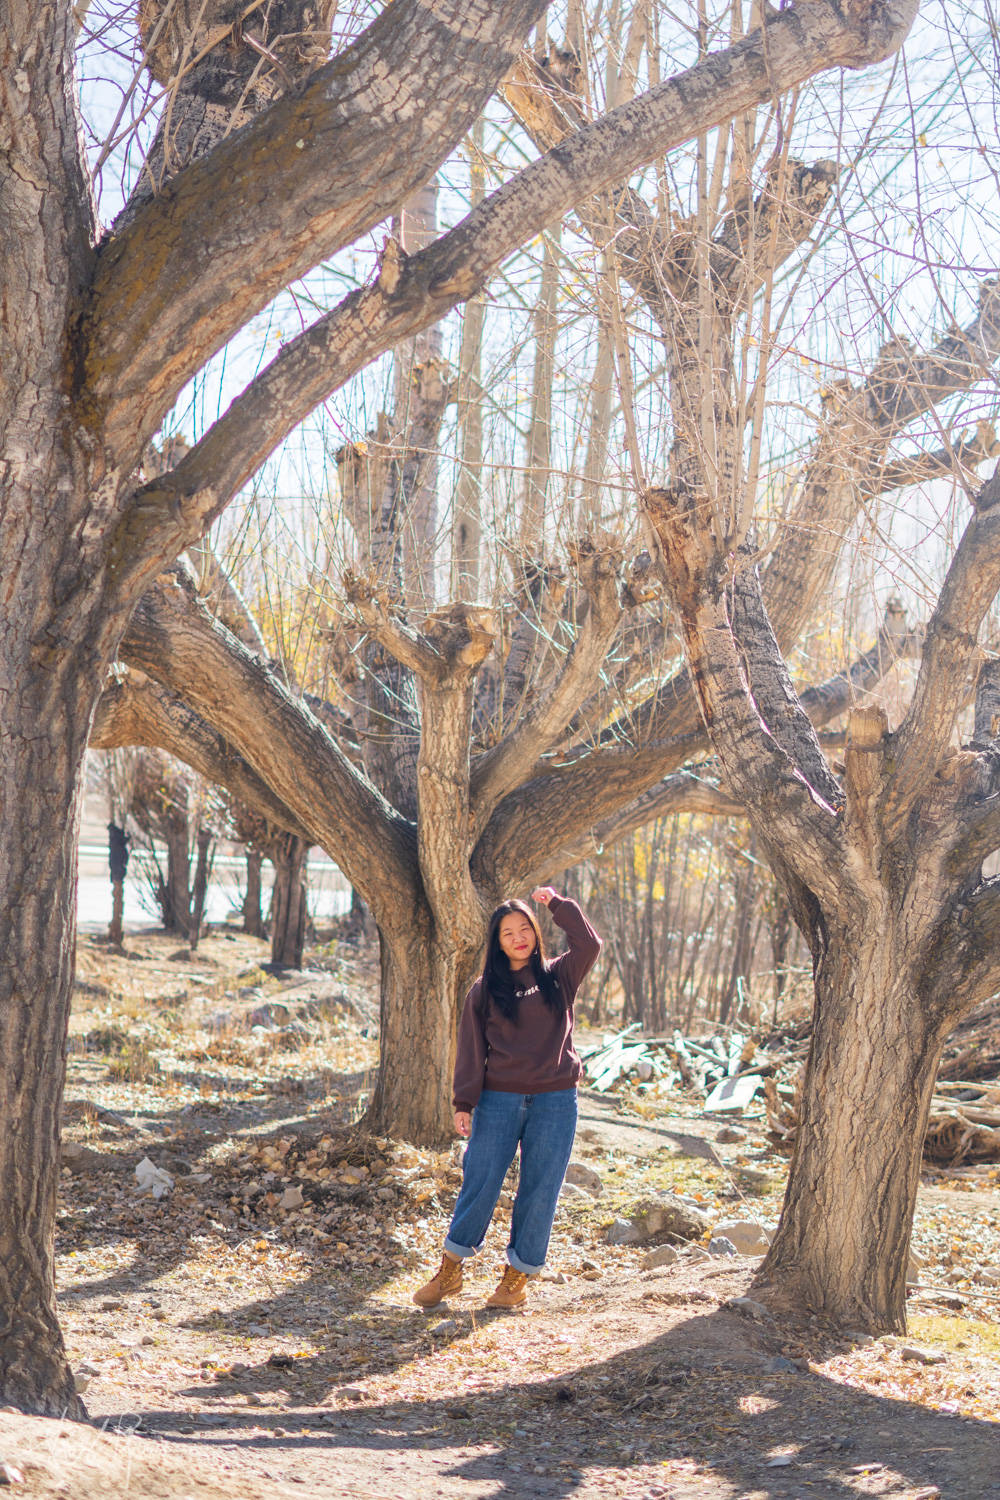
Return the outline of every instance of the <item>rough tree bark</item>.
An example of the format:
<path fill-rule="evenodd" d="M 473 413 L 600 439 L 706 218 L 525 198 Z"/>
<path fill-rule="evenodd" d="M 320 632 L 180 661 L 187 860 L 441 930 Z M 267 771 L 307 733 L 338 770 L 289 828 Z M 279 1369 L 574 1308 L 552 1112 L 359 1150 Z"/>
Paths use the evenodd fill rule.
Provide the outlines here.
<path fill-rule="evenodd" d="M 905 1268 L 928 1109 L 943 1040 L 967 1009 L 997 988 L 996 944 L 984 942 L 986 913 L 996 911 L 1000 887 L 981 875 L 982 859 L 1000 836 L 993 804 L 998 783 L 996 747 L 954 751 L 950 743 L 976 661 L 978 631 L 1000 583 L 1000 469 L 981 492 L 929 624 L 914 697 L 902 724 L 891 734 L 881 709 L 857 709 L 850 716 L 843 782 L 837 780 L 790 682 L 764 607 L 759 579 L 750 561 L 733 558 L 730 538 L 713 535 L 693 492 L 651 491 L 646 501 L 662 544 L 664 566 L 683 626 L 686 648 L 702 713 L 731 792 L 743 803 L 812 949 L 817 1003 L 797 1141 L 780 1227 L 756 1283 L 770 1300 L 810 1306 L 855 1327 L 899 1330 L 905 1324 Z"/>

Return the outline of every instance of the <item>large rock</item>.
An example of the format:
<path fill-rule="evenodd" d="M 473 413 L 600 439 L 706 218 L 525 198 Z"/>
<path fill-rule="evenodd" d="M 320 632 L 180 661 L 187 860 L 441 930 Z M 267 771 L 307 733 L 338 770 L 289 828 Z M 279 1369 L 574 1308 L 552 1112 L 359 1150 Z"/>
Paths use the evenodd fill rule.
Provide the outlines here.
<path fill-rule="evenodd" d="M 597 1172 L 582 1162 L 575 1159 L 570 1161 L 565 1176 L 565 1182 L 582 1189 L 593 1197 L 600 1196 L 603 1191 L 603 1181 Z"/>
<path fill-rule="evenodd" d="M 640 1204 L 630 1217 L 641 1239 L 650 1239 L 658 1235 L 668 1235 L 676 1239 L 691 1240 L 700 1239 L 710 1224 L 708 1216 L 676 1195 L 665 1193 Z"/>
<path fill-rule="evenodd" d="M 719 1222 L 713 1228 L 714 1235 L 725 1238 L 732 1242 L 737 1254 L 747 1256 L 766 1254 L 773 1236 L 773 1231 L 753 1221 L 740 1219 Z"/>

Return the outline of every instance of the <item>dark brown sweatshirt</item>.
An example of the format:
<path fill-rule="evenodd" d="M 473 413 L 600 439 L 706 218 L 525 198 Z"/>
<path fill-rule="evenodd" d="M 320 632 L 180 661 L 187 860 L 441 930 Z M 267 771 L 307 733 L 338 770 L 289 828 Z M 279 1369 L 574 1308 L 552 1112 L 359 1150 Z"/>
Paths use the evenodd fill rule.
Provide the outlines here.
<path fill-rule="evenodd" d="M 548 908 L 556 924 L 564 930 L 570 947 L 547 966 L 557 978 L 564 1008 L 556 1014 L 545 1002 L 529 969 L 513 977 L 521 992 L 516 1021 L 507 1021 L 482 993 L 482 978 L 476 980 L 466 996 L 459 1028 L 454 1084 L 454 1110 L 473 1111 L 484 1088 L 529 1095 L 571 1088 L 578 1083 L 582 1065 L 572 1043 L 575 995 L 602 947 L 602 942 L 575 901 L 553 897 Z"/>

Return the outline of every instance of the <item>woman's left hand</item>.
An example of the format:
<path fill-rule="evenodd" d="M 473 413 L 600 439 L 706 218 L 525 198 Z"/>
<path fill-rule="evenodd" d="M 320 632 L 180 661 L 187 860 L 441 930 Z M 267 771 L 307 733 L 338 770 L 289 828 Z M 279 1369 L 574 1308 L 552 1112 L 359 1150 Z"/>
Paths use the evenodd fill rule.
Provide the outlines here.
<path fill-rule="evenodd" d="M 549 886 L 543 886 L 535 889 L 532 893 L 532 900 L 548 906 L 553 898 L 558 899 L 559 893 L 553 888 Z"/>

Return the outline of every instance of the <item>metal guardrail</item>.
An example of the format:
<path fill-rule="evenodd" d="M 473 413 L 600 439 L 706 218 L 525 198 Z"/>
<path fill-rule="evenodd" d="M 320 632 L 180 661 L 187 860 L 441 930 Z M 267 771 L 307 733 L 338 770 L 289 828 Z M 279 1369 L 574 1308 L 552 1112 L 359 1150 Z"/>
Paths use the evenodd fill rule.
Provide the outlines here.
<path fill-rule="evenodd" d="M 330 878 L 335 886 L 339 885 L 346 890 L 350 888 L 349 883 L 335 863 L 327 859 L 309 858 L 308 869 L 311 874 L 324 876 Z M 106 864 L 108 857 L 107 844 L 82 841 L 78 847 L 78 854 L 80 858 L 103 860 Z M 217 854 L 213 861 L 213 869 L 243 869 L 246 861 L 242 855 Z M 149 852 L 142 848 L 132 848 L 130 860 L 141 863 L 149 859 Z M 157 849 L 157 853 L 166 858 L 166 849 Z"/>

